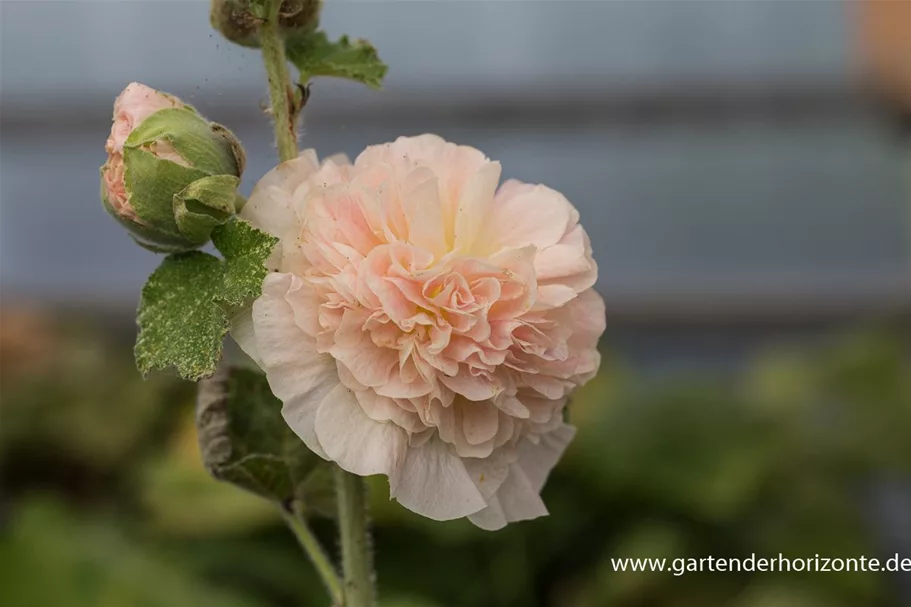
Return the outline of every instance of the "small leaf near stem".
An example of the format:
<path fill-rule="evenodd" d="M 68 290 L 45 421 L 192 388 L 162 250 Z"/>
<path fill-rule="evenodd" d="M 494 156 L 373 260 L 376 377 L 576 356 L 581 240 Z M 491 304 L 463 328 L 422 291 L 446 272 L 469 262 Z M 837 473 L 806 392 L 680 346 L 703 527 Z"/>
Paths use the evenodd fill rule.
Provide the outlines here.
<path fill-rule="evenodd" d="M 197 397 L 196 422 L 203 464 L 215 478 L 227 482 L 277 503 L 296 501 L 308 506 L 309 495 L 302 492 L 311 476 L 328 464 L 305 446 L 285 422 L 281 415 L 282 403 L 272 394 L 265 376 L 254 370 L 232 367 L 222 361 L 214 375 L 200 383 Z"/>
<path fill-rule="evenodd" d="M 287 52 L 288 58 L 302 74 L 300 80 L 303 84 L 308 77 L 319 76 L 337 77 L 359 82 L 376 89 L 380 87 L 388 69 L 387 65 L 380 59 L 375 48 L 365 40 L 357 40 L 353 42 L 346 36 L 342 36 L 336 41 L 330 41 L 324 32 L 316 30 L 306 35 L 298 37 L 288 43 Z"/>
<path fill-rule="evenodd" d="M 276 142 L 278 149 L 280 161 L 284 162 L 297 157 L 297 113 L 291 109 L 293 96 L 285 51 L 285 41 L 279 26 L 279 11 L 283 0 L 266 0 L 264 17 L 259 27 L 259 36 L 264 65 L 266 70 L 269 87 Z"/>
<path fill-rule="evenodd" d="M 312 562 L 336 605 L 342 602 L 341 582 L 334 567 L 306 522 L 305 512 L 326 512 L 323 495 L 331 483 L 327 473 L 329 465 L 306 447 L 285 422 L 281 414 L 282 403 L 272 394 L 265 376 L 253 370 L 231 367 L 223 361 L 214 376 L 200 383 L 197 399 L 196 423 L 203 463 L 214 477 L 256 494 L 278 505 L 285 521 Z"/>
<path fill-rule="evenodd" d="M 345 607 L 375 607 L 374 577 L 372 552 L 367 521 L 365 480 L 336 466 L 334 470 L 335 474 L 343 563 Z"/>

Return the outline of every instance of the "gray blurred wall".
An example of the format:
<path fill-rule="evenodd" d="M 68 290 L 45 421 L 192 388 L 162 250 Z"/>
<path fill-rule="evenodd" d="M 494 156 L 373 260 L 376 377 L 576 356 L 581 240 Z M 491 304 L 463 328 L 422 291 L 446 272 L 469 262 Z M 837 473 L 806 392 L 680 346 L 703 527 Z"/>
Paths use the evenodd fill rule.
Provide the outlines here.
<path fill-rule="evenodd" d="M 385 91 L 376 92 L 351 84 L 318 79 L 306 115 L 303 142 L 325 154 L 343 151 L 353 155 L 366 145 L 428 131 L 477 147 L 503 163 L 504 176 L 543 182 L 564 192 L 580 210 L 601 268 L 599 287 L 615 308 L 712 304 L 825 307 L 907 301 L 911 263 L 909 196 L 896 138 L 858 94 L 847 8 L 838 2 L 534 2 L 407 2 L 392 1 L 330 2 L 323 19 L 328 32 L 370 38 L 391 66 Z M 3 297 L 32 296 L 53 301 L 99 303 L 130 309 L 158 257 L 135 247 L 100 207 L 97 184 L 113 97 L 134 79 L 173 92 L 237 132 L 249 151 L 246 190 L 276 162 L 269 125 L 259 108 L 267 99 L 258 53 L 227 44 L 208 28 L 206 1 L 30 2 L 3 0 L 0 5 L 0 263 Z"/>

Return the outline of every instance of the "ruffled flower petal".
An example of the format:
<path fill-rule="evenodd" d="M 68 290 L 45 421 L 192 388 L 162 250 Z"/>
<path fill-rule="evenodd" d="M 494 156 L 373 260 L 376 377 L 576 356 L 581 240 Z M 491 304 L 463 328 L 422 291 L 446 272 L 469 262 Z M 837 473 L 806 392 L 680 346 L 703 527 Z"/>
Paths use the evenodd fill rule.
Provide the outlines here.
<path fill-rule="evenodd" d="M 283 403 L 282 415 L 289 425 L 314 452 L 324 458 L 328 457 L 318 439 L 314 429 L 316 413 L 324 397 L 339 384 L 334 360 L 330 356 L 317 353 L 314 340 L 300 329 L 295 322 L 293 310 L 286 298 L 294 277 L 288 274 L 269 274 L 264 282 L 262 296 L 253 304 L 252 315 L 257 351 L 272 391 Z"/>
<path fill-rule="evenodd" d="M 353 391 L 339 384 L 323 398 L 316 415 L 315 426 L 316 433 L 328 456 L 345 470 L 363 476 L 378 474 L 390 475 L 395 471 L 405 454 L 407 435 L 403 429 L 394 424 L 372 420 L 364 412 Z"/>
<path fill-rule="evenodd" d="M 487 508 L 469 516 L 469 520 L 485 530 L 497 530 L 503 527 L 508 523 L 534 519 L 548 514 L 547 509 L 540 497 L 539 491 L 535 489 L 521 467 L 513 463 L 510 468 L 507 476 Z"/>
<path fill-rule="evenodd" d="M 419 514 L 438 521 L 451 520 L 468 516 L 484 508 L 486 504 L 481 493 L 468 474 L 462 459 L 451 452 L 450 448 L 438 439 L 431 439 L 419 447 L 408 449 L 403 462 L 394 475 L 390 477 L 390 495 L 407 508 Z"/>

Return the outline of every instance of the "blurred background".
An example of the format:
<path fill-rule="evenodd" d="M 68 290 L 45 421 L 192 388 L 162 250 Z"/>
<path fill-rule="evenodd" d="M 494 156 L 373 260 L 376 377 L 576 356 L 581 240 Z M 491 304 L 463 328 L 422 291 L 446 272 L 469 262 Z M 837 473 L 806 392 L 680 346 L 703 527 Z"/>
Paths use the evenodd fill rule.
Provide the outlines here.
<path fill-rule="evenodd" d="M 391 68 L 383 93 L 329 80 L 315 81 L 304 119 L 303 142 L 325 155 L 428 131 L 481 149 L 504 165 L 504 176 L 549 184 L 576 204 L 593 242 L 609 316 L 602 373 L 576 396 L 569 415 L 581 431 L 543 493 L 553 516 L 490 535 L 462 522 L 427 522 L 389 501 L 382 483 L 374 483 L 373 508 L 382 607 L 887 607 L 911 604 L 911 575 L 864 573 L 661 574 L 612 571 L 611 557 L 793 556 L 911 556 L 911 0 L 795 1 L 328 1 L 322 18 L 327 31 L 371 39 Z M 0 15 L 0 603 L 17 607 L 326 606 L 319 582 L 271 506 L 208 477 L 199 460 L 193 421 L 193 385 L 161 375 L 143 382 L 133 366 L 134 312 L 141 285 L 160 259 L 135 246 L 104 212 L 96 194 L 113 99 L 133 79 L 173 93 L 238 133 L 249 154 L 245 191 L 277 161 L 267 117 L 265 79 L 257 52 L 229 45 L 210 30 L 204 1 L 1 1 Z M 334 548 L 332 520 L 314 520 L 317 532 Z"/>

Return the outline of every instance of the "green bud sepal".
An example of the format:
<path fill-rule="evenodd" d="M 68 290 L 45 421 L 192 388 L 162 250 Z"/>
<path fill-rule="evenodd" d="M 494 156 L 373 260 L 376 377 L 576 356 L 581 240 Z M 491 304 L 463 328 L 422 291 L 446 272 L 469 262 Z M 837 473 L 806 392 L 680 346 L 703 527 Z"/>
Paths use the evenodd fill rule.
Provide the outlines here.
<path fill-rule="evenodd" d="M 231 132 L 220 124 L 209 122 L 190 107 L 159 110 L 147 118 L 131 132 L 125 143 L 126 149 L 149 149 L 154 151 L 154 146 L 166 141 L 186 164 L 209 175 L 226 174 L 240 177 L 245 167 L 245 155 L 239 142 Z M 165 157 L 173 163 L 176 159 L 170 154 Z"/>
<path fill-rule="evenodd" d="M 229 130 L 218 124 L 209 122 L 189 106 L 158 110 L 139 123 L 124 142 L 122 156 L 122 177 L 126 203 L 113 204 L 104 185 L 106 171 L 114 171 L 110 160 L 102 169 L 102 198 L 105 208 L 126 227 L 139 245 L 157 252 L 173 253 L 193 250 L 208 242 L 215 227 L 223 224 L 240 209 L 244 201 L 237 192 L 245 162 L 245 154 L 239 141 Z"/>
<path fill-rule="evenodd" d="M 214 228 L 223 224 L 242 208 L 245 201 L 236 191 L 241 179 L 230 175 L 213 175 L 196 180 L 173 197 L 174 216 L 179 231 L 192 241 L 207 242 Z"/>

